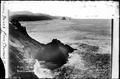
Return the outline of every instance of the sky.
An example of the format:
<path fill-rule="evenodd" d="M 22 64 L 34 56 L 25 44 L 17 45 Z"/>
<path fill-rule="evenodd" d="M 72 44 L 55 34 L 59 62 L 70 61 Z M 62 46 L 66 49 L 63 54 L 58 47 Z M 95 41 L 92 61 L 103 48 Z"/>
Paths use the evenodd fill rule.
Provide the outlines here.
<path fill-rule="evenodd" d="M 90 1 L 86 2 L 82 1 L 83 2 L 77 1 L 9 1 L 9 5 L 8 6 L 9 10 L 14 12 L 15 11 L 30 11 L 34 13 L 43 13 L 55 16 L 65 16 L 75 18 L 111 18 L 115 17 L 117 12 L 116 13 L 117 9 L 116 7 L 118 4 L 114 2 L 107 2 L 103 1 L 99 2 L 95 1 L 96 2 L 88 2 Z"/>

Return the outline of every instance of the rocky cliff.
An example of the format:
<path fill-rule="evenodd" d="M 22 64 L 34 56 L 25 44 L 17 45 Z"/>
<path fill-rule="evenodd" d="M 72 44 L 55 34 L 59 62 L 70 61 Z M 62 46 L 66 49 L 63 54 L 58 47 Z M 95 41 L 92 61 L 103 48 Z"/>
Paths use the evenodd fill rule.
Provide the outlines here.
<path fill-rule="evenodd" d="M 64 44 L 60 41 L 56 39 L 53 39 L 52 42 L 48 43 L 49 44 L 44 44 L 40 43 L 32 38 L 31 38 L 27 32 L 25 27 L 21 26 L 21 24 L 16 20 L 12 20 L 9 24 L 9 57 L 10 61 L 9 59 L 10 64 L 9 62 L 10 72 L 10 77 L 12 77 L 16 76 L 28 78 L 28 76 L 26 75 L 23 76 L 23 73 L 35 75 L 33 73 L 35 61 L 36 60 L 43 62 L 42 64 L 44 67 L 45 68 L 51 70 L 51 71 L 55 69 L 60 67 L 66 63 L 69 55 L 68 54 L 73 52 L 74 50 L 73 48 L 66 44 Z M 30 73 L 27 73 L 28 72 Z"/>

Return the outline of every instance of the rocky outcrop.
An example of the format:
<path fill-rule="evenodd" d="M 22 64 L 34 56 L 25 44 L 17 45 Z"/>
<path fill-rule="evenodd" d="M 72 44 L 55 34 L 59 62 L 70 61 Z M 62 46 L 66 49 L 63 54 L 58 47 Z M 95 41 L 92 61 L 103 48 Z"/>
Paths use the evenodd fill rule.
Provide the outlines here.
<path fill-rule="evenodd" d="M 44 44 L 40 43 L 29 36 L 27 32 L 25 27 L 21 26 L 21 24 L 16 20 L 12 20 L 9 24 L 9 51 L 10 64 L 9 62 L 10 66 L 10 74 L 11 74 L 10 76 L 16 75 L 17 73 L 17 75 L 21 72 L 25 72 L 27 71 L 32 72 L 34 64 L 35 63 L 34 60 L 43 61 L 45 62 L 41 64 L 43 64 L 45 68 L 52 70 L 53 70 L 60 67 L 66 63 L 69 55 L 68 54 L 73 52 L 76 49 L 74 49 L 68 45 L 66 44 L 64 44 L 60 41 L 56 39 L 53 39 L 52 42 L 48 43 L 49 44 Z"/>

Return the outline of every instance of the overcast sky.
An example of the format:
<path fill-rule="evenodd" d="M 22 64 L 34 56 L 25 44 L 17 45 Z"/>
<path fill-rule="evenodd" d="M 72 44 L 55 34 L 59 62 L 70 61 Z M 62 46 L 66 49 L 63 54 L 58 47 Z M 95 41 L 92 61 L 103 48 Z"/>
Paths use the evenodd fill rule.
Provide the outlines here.
<path fill-rule="evenodd" d="M 114 16 L 115 16 L 116 12 L 117 7 L 116 9 L 115 5 L 116 7 L 116 3 L 108 2 L 89 2 L 69 1 L 70 2 L 64 1 L 65 2 L 61 1 L 11 1 L 10 3 L 9 1 L 8 9 L 9 7 L 10 11 L 30 11 L 34 13 L 43 13 L 52 15 L 57 16 L 66 16 L 74 18 L 92 18 L 90 17 L 97 18 L 110 18 Z"/>

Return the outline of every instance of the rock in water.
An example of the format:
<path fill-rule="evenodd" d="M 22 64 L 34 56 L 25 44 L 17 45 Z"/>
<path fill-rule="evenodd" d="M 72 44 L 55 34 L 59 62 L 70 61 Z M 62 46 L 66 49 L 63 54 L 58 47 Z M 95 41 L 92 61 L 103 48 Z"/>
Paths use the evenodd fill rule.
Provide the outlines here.
<path fill-rule="evenodd" d="M 15 75 L 20 72 L 20 73 L 23 72 L 32 72 L 32 71 L 34 68 L 34 63 L 36 59 L 39 61 L 44 61 L 43 66 L 44 64 L 44 67 L 48 69 L 53 70 L 60 67 L 67 62 L 68 56 L 68 54 L 74 51 L 74 49 L 68 45 L 64 44 L 58 40 L 57 39 L 53 39 L 52 42 L 48 43 L 49 44 L 44 44 L 40 43 L 37 41 L 33 39 L 28 35 L 25 27 L 21 26 L 21 25 L 18 21 L 14 20 L 9 24 L 9 52 L 10 56 L 9 54 L 10 62 L 9 60 L 10 68 L 10 72 L 11 76 L 14 75 Z M 32 60 L 33 60 L 33 62 L 29 62 Z M 27 60 L 29 61 L 26 61 Z"/>

